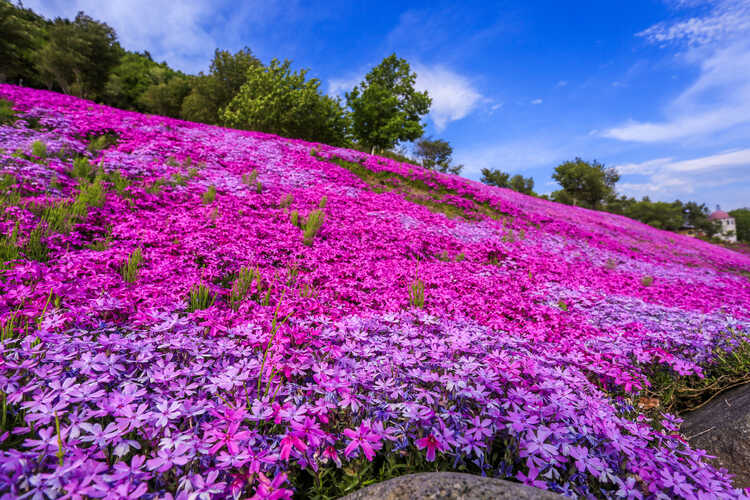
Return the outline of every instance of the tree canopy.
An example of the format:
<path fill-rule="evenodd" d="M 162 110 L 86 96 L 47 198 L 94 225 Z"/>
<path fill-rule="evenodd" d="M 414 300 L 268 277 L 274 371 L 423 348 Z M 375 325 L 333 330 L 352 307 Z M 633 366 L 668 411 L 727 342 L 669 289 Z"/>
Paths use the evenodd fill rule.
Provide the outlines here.
<path fill-rule="evenodd" d="M 736 234 L 739 241 L 750 242 L 750 208 L 741 208 L 729 212 L 729 215 L 735 219 L 736 229 Z"/>
<path fill-rule="evenodd" d="M 424 125 L 421 121 L 422 117 L 428 113 L 431 103 L 431 99 L 426 91 L 419 92 L 415 89 L 416 73 L 412 72 L 407 61 L 392 54 L 369 72 L 361 83 L 346 95 L 347 104 L 351 109 L 352 131 L 355 139 L 368 148 L 377 149 L 391 149 L 400 141 L 413 141 L 422 136 L 424 131 Z"/>
<path fill-rule="evenodd" d="M 294 72 L 290 69 L 291 62 L 287 60 L 282 63 L 275 59 L 267 66 L 250 66 L 247 70 L 245 83 L 240 87 L 239 91 L 222 112 L 221 117 L 230 126 L 261 131 L 291 137 L 337 145 L 344 145 L 347 141 L 348 122 L 339 101 L 319 92 L 320 81 L 316 78 L 306 79 L 307 69 Z"/>
<path fill-rule="evenodd" d="M 578 157 L 572 161 L 567 161 L 557 166 L 552 177 L 560 184 L 563 190 L 552 193 L 552 198 L 556 201 L 596 209 L 600 209 L 605 201 L 614 196 L 614 187 L 620 176 L 615 169 L 606 167 L 597 161 L 587 162 Z"/>
<path fill-rule="evenodd" d="M 222 123 L 221 112 L 239 91 L 246 79 L 247 71 L 250 67 L 262 67 L 260 60 L 255 57 L 250 49 L 246 47 L 232 55 L 229 51 L 216 49 L 213 58 L 208 75 L 200 74 L 193 79 L 191 92 L 184 100 L 181 111 L 182 117 L 188 120 L 214 124 Z"/>
<path fill-rule="evenodd" d="M 452 164 L 452 157 L 453 149 L 448 142 L 442 139 L 433 139 L 429 137 L 423 138 L 417 141 L 415 149 L 415 153 L 420 160 L 423 167 L 444 173 L 448 173 L 458 175 L 464 166 Z"/>
<path fill-rule="evenodd" d="M 111 69 L 117 65 L 123 53 L 113 29 L 104 23 L 96 21 L 80 11 L 73 21 L 57 18 L 48 31 L 49 41 L 39 51 L 37 58 L 37 65 L 43 79 L 48 85 L 57 84 L 66 93 L 86 98 L 96 99 L 102 96 Z"/>
<path fill-rule="evenodd" d="M 496 169 L 482 168 L 481 171 L 482 176 L 480 180 L 482 183 L 493 186 L 506 188 L 509 187 L 509 180 L 510 174 Z"/>

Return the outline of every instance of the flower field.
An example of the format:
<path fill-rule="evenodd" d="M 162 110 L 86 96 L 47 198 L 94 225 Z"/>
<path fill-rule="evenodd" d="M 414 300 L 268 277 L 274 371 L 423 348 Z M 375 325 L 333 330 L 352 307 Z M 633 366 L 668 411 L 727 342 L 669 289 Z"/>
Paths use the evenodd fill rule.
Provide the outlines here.
<path fill-rule="evenodd" d="M 730 474 L 710 466 L 703 451 L 691 449 L 679 433 L 679 418 L 642 405 L 654 379 L 701 377 L 721 355 L 744 346 L 750 337 L 750 256 L 652 228 L 620 216 L 571 207 L 351 150 L 123 111 L 54 93 L 0 84 L 0 98 L 12 102 L 15 117 L 0 126 L 0 497 L 5 498 L 334 498 L 375 481 L 414 471 L 456 470 L 509 479 L 579 498 L 743 498 L 748 493 L 732 487 Z"/>

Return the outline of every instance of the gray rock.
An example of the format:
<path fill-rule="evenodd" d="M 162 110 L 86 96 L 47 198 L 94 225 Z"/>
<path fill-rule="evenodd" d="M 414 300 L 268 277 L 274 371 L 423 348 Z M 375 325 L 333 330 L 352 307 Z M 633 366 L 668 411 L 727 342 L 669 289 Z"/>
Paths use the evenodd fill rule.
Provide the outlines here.
<path fill-rule="evenodd" d="M 750 488 L 750 385 L 744 385 L 720 395 L 704 407 L 680 416 L 685 419 L 681 427 L 681 431 L 693 448 L 705 449 L 709 454 L 717 457 L 713 465 L 726 468 L 735 475 L 734 486 L 740 488 Z"/>
<path fill-rule="evenodd" d="M 470 474 L 447 472 L 423 473 L 402 476 L 369 486 L 346 496 L 339 500 L 482 500 L 486 499 L 509 500 L 551 500 L 565 498 L 560 495 L 543 490 L 511 482 L 493 478 L 487 478 Z"/>

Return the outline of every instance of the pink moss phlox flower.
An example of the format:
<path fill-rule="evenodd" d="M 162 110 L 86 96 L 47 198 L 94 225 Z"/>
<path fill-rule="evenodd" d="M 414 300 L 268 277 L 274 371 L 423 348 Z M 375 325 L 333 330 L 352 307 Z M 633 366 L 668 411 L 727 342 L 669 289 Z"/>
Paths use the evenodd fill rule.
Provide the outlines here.
<path fill-rule="evenodd" d="M 342 434 L 351 440 L 344 450 L 345 457 L 349 457 L 359 450 L 364 454 L 368 461 L 372 461 L 375 455 L 376 451 L 382 448 L 382 436 L 372 430 L 372 426 L 369 420 L 364 420 L 356 430 L 352 429 L 345 429 Z"/>
<path fill-rule="evenodd" d="M 415 443 L 418 449 L 426 449 L 426 460 L 430 462 L 434 461 L 436 457 L 436 451 L 443 451 L 447 449 L 447 445 L 439 439 L 439 438 L 435 433 L 431 433 L 426 436 L 417 440 Z"/>
<path fill-rule="evenodd" d="M 263 473 L 259 473 L 258 478 L 258 484 L 255 495 L 250 500 L 284 500 L 291 499 L 292 495 L 292 490 L 280 487 L 287 481 L 287 475 L 284 473 L 279 474 L 272 480 L 268 479 Z"/>
<path fill-rule="evenodd" d="M 210 428 L 204 435 L 204 440 L 209 443 L 214 443 L 212 447 L 209 449 L 209 453 L 214 454 L 220 449 L 226 446 L 227 450 L 233 455 L 239 453 L 239 446 L 242 442 L 250 437 L 253 434 L 247 430 L 239 430 L 241 424 L 237 421 L 224 422 L 224 425 Z"/>

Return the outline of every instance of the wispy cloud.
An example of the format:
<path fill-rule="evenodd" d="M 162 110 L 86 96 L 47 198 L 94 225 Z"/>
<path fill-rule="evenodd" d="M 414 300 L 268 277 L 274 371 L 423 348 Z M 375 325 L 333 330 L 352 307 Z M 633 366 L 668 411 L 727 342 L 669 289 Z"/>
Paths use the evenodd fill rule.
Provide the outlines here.
<path fill-rule="evenodd" d="M 78 11 L 83 11 L 92 17 L 105 22 L 115 29 L 123 46 L 132 50 L 149 50 L 156 60 L 168 60 L 171 66 L 191 72 L 206 70 L 214 50 L 217 46 L 217 41 L 207 28 L 211 20 L 216 20 L 215 3 L 209 0 L 186 2 L 175 2 L 163 0 L 139 0 L 117 1 L 83 0 L 25 0 L 24 5 L 50 17 L 74 17 Z"/>
<path fill-rule="evenodd" d="M 351 76 L 331 79 L 328 82 L 328 94 L 333 97 L 342 97 L 360 83 L 364 78 L 364 73 L 359 74 L 355 74 Z"/>
<path fill-rule="evenodd" d="M 182 2 L 163 0 L 24 0 L 24 5 L 50 18 L 59 17 L 74 18 L 78 11 L 83 11 L 95 19 L 105 22 L 116 30 L 120 42 L 126 49 L 140 51 L 148 50 L 157 61 L 167 61 L 172 67 L 191 73 L 208 70 L 215 48 L 237 50 L 248 44 L 256 53 L 264 52 L 264 46 L 274 45 L 274 56 L 281 42 L 278 34 L 286 32 L 292 22 L 298 31 L 325 14 L 321 9 L 312 9 L 299 4 L 298 0 L 290 0 L 282 3 L 278 0 L 248 0 L 238 4 L 225 0 L 193 0 Z"/>
<path fill-rule="evenodd" d="M 678 161 L 669 158 L 659 158 L 643 162 L 619 165 L 615 167 L 622 175 L 636 175 L 647 176 L 646 180 L 639 182 L 632 181 L 620 183 L 617 190 L 630 195 L 641 196 L 660 196 L 666 198 L 696 193 L 698 186 L 702 192 L 711 188 L 728 187 L 736 190 L 750 181 L 750 148 Z"/>
<path fill-rule="evenodd" d="M 660 121 L 642 122 L 632 120 L 604 131 L 602 136 L 624 141 L 643 142 L 663 142 L 698 136 L 707 136 L 736 126 L 750 123 L 750 3 L 746 0 L 728 0 L 717 3 L 705 17 L 696 17 L 675 23 L 659 23 L 637 34 L 649 42 L 664 45 L 675 45 L 679 51 L 678 56 L 687 63 L 698 67 L 699 75 L 695 81 L 666 106 L 663 112 L 665 118 Z"/>
<path fill-rule="evenodd" d="M 437 130 L 441 131 L 451 122 L 464 118 L 477 108 L 483 97 L 468 78 L 440 65 L 431 67 L 418 64 L 413 67 L 417 75 L 415 86 L 420 91 L 427 90 L 432 100 L 430 116 Z"/>
<path fill-rule="evenodd" d="M 543 103 L 543 101 L 541 98 L 537 98 L 530 101 L 531 104 L 534 105 L 538 105 Z"/>

